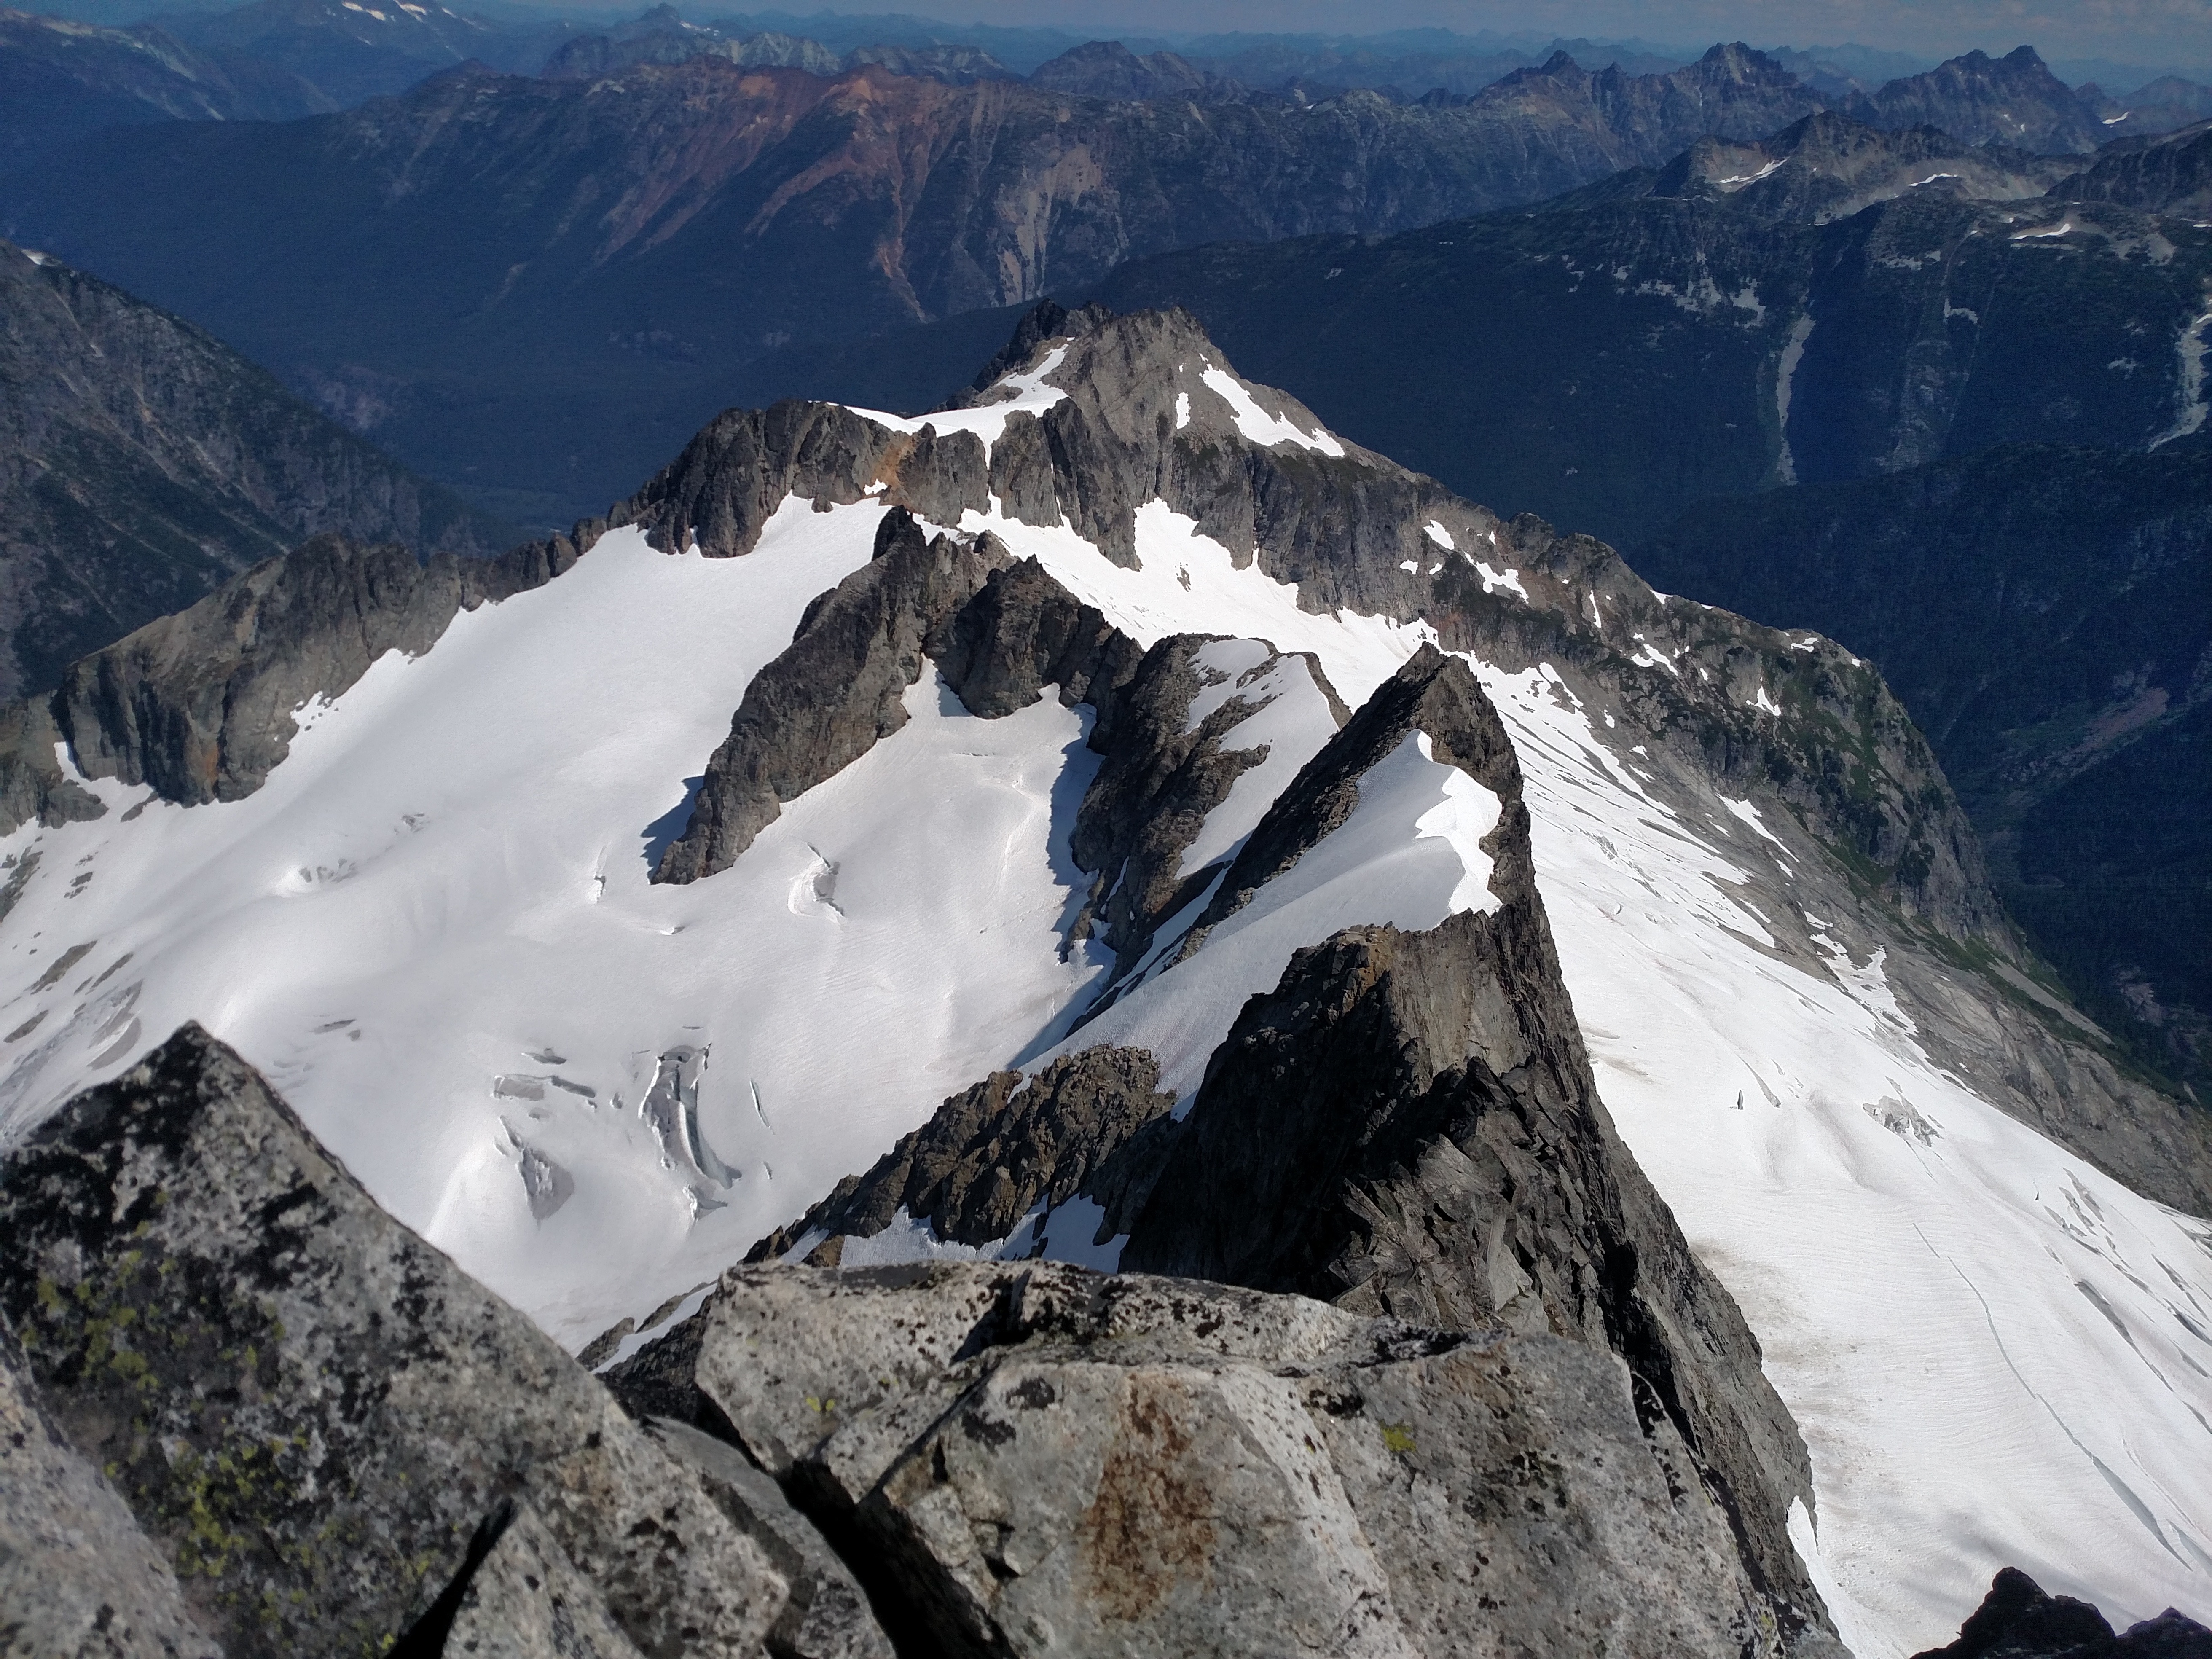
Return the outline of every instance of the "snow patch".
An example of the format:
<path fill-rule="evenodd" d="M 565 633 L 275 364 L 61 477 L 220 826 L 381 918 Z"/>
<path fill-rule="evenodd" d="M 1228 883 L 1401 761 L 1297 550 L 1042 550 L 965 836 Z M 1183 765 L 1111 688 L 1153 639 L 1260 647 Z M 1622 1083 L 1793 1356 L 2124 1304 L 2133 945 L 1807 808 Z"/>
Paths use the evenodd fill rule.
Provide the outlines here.
<path fill-rule="evenodd" d="M 1270 414 L 1261 408 L 1249 389 L 1233 376 L 1209 363 L 1204 367 L 1200 379 L 1229 404 L 1239 432 L 1249 441 L 1268 447 L 1288 442 L 1334 457 L 1342 457 L 1346 453 L 1341 444 L 1321 426 L 1306 432 L 1284 416 Z"/>
<path fill-rule="evenodd" d="M 1067 346 L 1055 346 L 1035 369 L 1024 374 L 1009 374 L 994 385 L 993 392 L 1012 387 L 1013 397 L 975 408 L 936 412 L 914 418 L 855 406 L 852 412 L 875 423 L 902 433 L 918 434 L 926 428 L 933 428 L 939 436 L 963 431 L 975 433 L 982 441 L 987 457 L 1003 434 L 1008 416 L 1018 410 L 1038 416 L 1066 397 L 1065 391 L 1046 383 L 1047 377 L 1057 370 L 1066 356 Z"/>

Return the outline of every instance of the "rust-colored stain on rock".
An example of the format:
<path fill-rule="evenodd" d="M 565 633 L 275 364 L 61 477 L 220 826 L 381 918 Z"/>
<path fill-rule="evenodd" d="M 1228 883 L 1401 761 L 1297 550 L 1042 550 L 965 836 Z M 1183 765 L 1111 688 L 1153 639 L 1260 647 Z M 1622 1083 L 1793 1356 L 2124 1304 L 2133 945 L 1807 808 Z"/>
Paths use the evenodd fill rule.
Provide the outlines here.
<path fill-rule="evenodd" d="M 1217 1538 L 1212 1492 L 1192 1453 L 1193 1437 L 1186 1421 L 1192 1409 L 1185 1386 L 1176 1380 L 1140 1371 L 1130 1376 L 1123 1395 L 1116 1437 L 1107 1454 L 1097 1491 L 1078 1526 L 1079 1590 L 1106 1619 L 1133 1622 L 1146 1616 L 1186 1573 L 1206 1574 Z"/>

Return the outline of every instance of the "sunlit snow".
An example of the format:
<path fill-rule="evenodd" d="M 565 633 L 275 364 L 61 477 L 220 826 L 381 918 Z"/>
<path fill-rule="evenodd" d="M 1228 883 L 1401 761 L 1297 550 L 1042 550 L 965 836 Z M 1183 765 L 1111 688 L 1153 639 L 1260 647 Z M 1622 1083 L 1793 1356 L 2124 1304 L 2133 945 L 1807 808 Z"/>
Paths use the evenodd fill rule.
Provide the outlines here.
<path fill-rule="evenodd" d="M 290 757 L 246 800 L 181 810 L 107 781 L 99 822 L 17 830 L 0 852 L 40 856 L 0 939 L 9 1070 L 0 1083 L 0 1137 L 194 1018 L 241 1048 L 386 1205 L 572 1345 L 698 1283 L 993 1069 L 1049 1052 L 1105 970 L 1103 954 L 1060 957 L 1064 921 L 1089 884 L 1066 851 L 1076 807 L 1098 762 L 1083 744 L 1088 715 L 1048 696 L 1002 720 L 974 720 L 926 672 L 902 731 L 786 810 L 731 869 L 687 887 L 651 887 L 645 876 L 755 672 L 785 646 L 806 602 L 868 559 L 879 504 L 819 513 L 788 502 L 746 557 L 663 556 L 619 530 L 551 585 L 461 617 L 422 659 L 386 656 L 344 695 L 305 709 Z M 1814 924 L 1825 966 L 1784 958 L 1744 887 L 1783 848 L 1748 802 L 1692 823 L 1647 792 L 1558 673 L 1475 665 L 1512 732 L 1527 782 L 1540 883 L 1604 1098 L 1638 1159 L 1745 1310 L 1812 1450 L 1818 1505 L 1796 1529 L 1860 1659 L 1887 1659 L 1947 1640 L 2002 1563 L 2100 1604 L 2117 1624 L 2212 1601 L 2212 1270 L 2205 1228 L 2130 1192 L 1971 1092 L 1928 1056 L 1882 972 Z M 1412 740 L 1364 778 L 1354 815 L 1174 968 L 1171 926 L 1147 981 L 1085 1028 L 1078 1042 L 1144 1040 L 1184 1094 L 1246 993 L 1271 985 L 1290 951 L 1353 921 L 1424 927 L 1488 895 L 1480 836 L 1497 802 Z M 1296 594 L 1158 501 L 1138 514 L 1135 568 L 1114 564 L 1070 532 L 970 513 L 1141 642 L 1198 631 L 1311 653 L 1353 707 L 1434 633 L 1424 625 L 1298 609 Z M 1188 869 L 1228 853 L 1331 728 L 1302 661 L 1210 646 L 1225 696 L 1256 705 L 1225 742 L 1270 749 L 1206 825 Z M 1006 404 L 927 419 L 994 439 L 1010 407 L 1049 405 L 1045 366 Z M 1037 1217 L 1053 1255 L 1089 1251 L 1098 1217 Z"/>
<path fill-rule="evenodd" d="M 1203 383 L 1228 404 L 1240 434 L 1252 441 L 1267 447 L 1288 442 L 1336 458 L 1346 453 L 1341 444 L 1324 428 L 1302 429 L 1286 417 L 1267 413 L 1243 384 L 1223 369 L 1207 363 L 1200 375 Z"/>

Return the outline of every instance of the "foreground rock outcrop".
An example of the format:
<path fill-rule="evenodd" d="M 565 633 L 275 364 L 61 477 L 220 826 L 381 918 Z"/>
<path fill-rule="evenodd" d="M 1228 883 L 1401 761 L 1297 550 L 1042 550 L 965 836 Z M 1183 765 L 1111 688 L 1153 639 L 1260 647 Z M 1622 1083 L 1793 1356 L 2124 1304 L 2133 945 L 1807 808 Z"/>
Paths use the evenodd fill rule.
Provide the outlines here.
<path fill-rule="evenodd" d="M 41 1613 L 97 1634 L 112 1606 L 135 1635 L 116 1652 L 219 1651 L 230 1656 L 376 1652 L 423 1619 L 502 1627 L 501 1652 L 757 1654 L 792 1600 L 790 1580 L 704 1481 L 629 1420 L 603 1389 L 535 1328 L 380 1210 L 246 1066 L 197 1028 L 187 1028 L 127 1075 L 75 1099 L 0 1164 L 0 1311 L 23 1357 L 3 1397 L 25 1422 L 37 1458 L 58 1500 L 29 1528 L 89 1541 L 44 1551 L 63 1589 Z M 593 1645 L 565 1649 L 518 1639 L 532 1623 L 599 1632 Z M 21 1488 L 12 1480 L 3 1516 L 20 1537 Z"/>
<path fill-rule="evenodd" d="M 921 1650 L 957 1655 L 1156 1653 L 1432 1655 L 1479 1650 L 1715 1656 L 1772 1650 L 1773 1633 L 1746 1621 L 1731 1538 L 1679 1443 L 1638 1429 L 1626 1367 L 1589 1344 L 1494 1329 L 1470 1336 L 1361 1317 L 1302 1298 L 1045 1264 L 937 1264 L 848 1272 L 757 1266 L 726 1275 L 704 1317 L 696 1377 L 739 1442 L 872 1571 L 871 1589 Z"/>
<path fill-rule="evenodd" d="M 690 1408 L 635 1424 L 580 1366 L 373 1205 L 248 1066 L 192 1027 L 121 1079 L 75 1099 L 0 1164 L 0 1220 L 15 1246 L 0 1266 L 0 1622 L 14 1653 L 275 1655 L 319 1652 L 598 1656 L 767 1653 L 790 1659 L 876 1659 L 890 1650 L 951 1654 L 1194 1652 L 1430 1654 L 1463 1651 L 1472 1631 L 1509 1650 L 1729 1656 L 1790 1647 L 1746 1587 L 1731 1525 L 1672 1428 L 1639 1417 L 1637 1376 L 1603 1346 L 1540 1331 L 1449 1332 L 1250 1290 L 1024 1262 L 867 1270 L 733 1268 L 684 1334 Z"/>

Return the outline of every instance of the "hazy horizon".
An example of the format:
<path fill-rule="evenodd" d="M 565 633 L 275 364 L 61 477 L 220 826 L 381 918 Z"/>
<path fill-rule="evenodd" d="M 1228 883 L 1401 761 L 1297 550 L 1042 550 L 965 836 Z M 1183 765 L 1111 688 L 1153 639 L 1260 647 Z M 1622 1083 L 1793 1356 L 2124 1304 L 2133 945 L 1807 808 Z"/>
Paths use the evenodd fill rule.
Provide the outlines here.
<path fill-rule="evenodd" d="M 2133 76 L 2106 88 L 2121 94 L 2160 74 L 2212 75 L 2212 0 L 1522 0 L 1510 5 L 1484 0 L 892 0 L 885 5 L 823 6 L 794 0 L 676 0 L 687 19 L 772 15 L 799 21 L 824 15 L 844 20 L 897 16 L 934 24 L 951 33 L 980 27 L 1176 44 L 1208 34 L 1374 36 L 1407 29 L 1441 29 L 1531 51 L 1553 40 L 1583 40 L 1690 58 L 1718 42 L 1741 40 L 1759 49 L 1844 50 L 1913 57 L 1923 67 L 1978 49 L 1997 58 L 2027 44 L 2069 82 Z M 235 0 L 31 0 L 24 6 L 114 26 L 169 13 L 232 10 Z M 635 17 L 655 0 L 609 5 L 607 0 L 444 0 L 456 10 L 507 17 L 565 15 L 595 20 Z"/>
<path fill-rule="evenodd" d="M 1523 0 L 1511 5 L 1457 0 L 967 0 L 956 5 L 817 6 L 805 1 L 690 0 L 677 9 L 698 17 L 759 13 L 852 17 L 905 14 L 948 25 L 1050 29 L 1100 38 L 1125 34 L 1173 39 L 1213 33 L 1373 35 L 1410 28 L 1443 28 L 1462 35 L 1603 40 L 1694 53 L 1720 41 L 1742 40 L 1761 48 L 1860 48 L 1913 55 L 1931 64 L 1978 49 L 1996 58 L 2027 44 L 2055 67 L 2069 64 L 2091 75 L 2100 64 L 2160 74 L 2212 67 L 2212 0 L 2086 0 L 2085 4 L 2030 3 L 2028 0 L 1952 0 L 1941 5 L 1911 0 Z M 587 0 L 572 9 L 606 10 Z"/>

